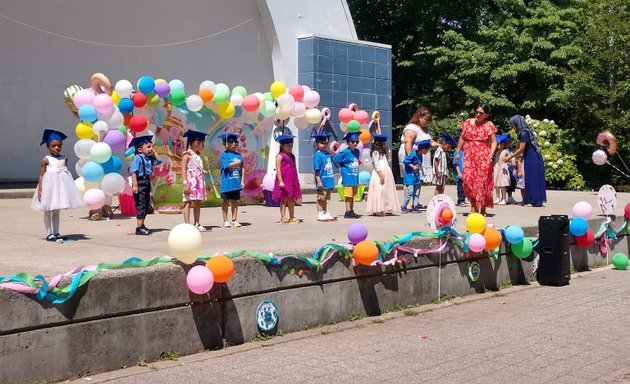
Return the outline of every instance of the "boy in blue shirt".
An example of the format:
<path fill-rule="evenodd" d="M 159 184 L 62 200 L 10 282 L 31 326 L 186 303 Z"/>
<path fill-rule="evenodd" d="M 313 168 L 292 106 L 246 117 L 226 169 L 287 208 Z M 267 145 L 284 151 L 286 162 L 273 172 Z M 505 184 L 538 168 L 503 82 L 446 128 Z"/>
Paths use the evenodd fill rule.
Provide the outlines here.
<path fill-rule="evenodd" d="M 330 200 L 331 191 L 334 187 L 334 173 L 332 163 L 332 158 L 328 150 L 328 144 L 329 140 L 327 135 L 323 134 L 313 135 L 317 148 L 313 157 L 313 165 L 317 190 L 317 221 L 332 221 L 336 220 L 327 210 L 327 201 Z"/>
<path fill-rule="evenodd" d="M 416 151 L 412 151 L 403 161 L 404 169 L 404 173 L 403 184 L 407 187 L 403 202 L 402 201 L 401 212 L 404 214 L 409 212 L 407 206 L 410 200 L 412 200 L 413 211 L 420 212 L 419 203 L 419 193 L 421 181 L 419 171 L 422 165 L 422 155 L 426 154 L 431 146 L 431 140 L 426 140 L 415 142 Z"/>
<path fill-rule="evenodd" d="M 464 152 L 462 148 L 459 154 L 459 163 L 457 160 L 457 156 L 453 156 L 453 165 L 455 169 L 454 176 L 455 174 L 455 179 L 457 186 L 457 206 L 466 206 L 465 200 L 465 196 L 463 188 L 463 170 Z M 454 140 L 457 142 L 459 139 Z"/>
<path fill-rule="evenodd" d="M 220 158 L 221 170 L 221 197 L 223 200 L 222 208 L 223 222 L 223 228 L 237 228 L 242 226 L 237 220 L 238 206 L 244 184 L 243 160 L 241 155 L 237 152 L 239 135 L 232 133 L 227 133 L 219 136 L 222 140 L 226 150 L 222 153 Z M 231 222 L 228 218 L 228 205 L 231 205 Z"/>
<path fill-rule="evenodd" d="M 135 235 L 149 235 L 153 232 L 145 226 L 144 222 L 150 206 L 151 183 L 150 179 L 152 175 L 154 166 L 162 163 L 155 158 L 151 135 L 134 137 L 129 143 L 129 147 L 134 147 L 136 153 L 130 164 L 129 172 L 132 177 L 132 190 L 136 209 L 137 227 L 135 231 Z"/>
<path fill-rule="evenodd" d="M 344 194 L 346 211 L 343 218 L 349 218 L 354 219 L 362 217 L 354 212 L 354 199 L 358 192 L 359 178 L 359 152 L 357 148 L 359 141 L 359 133 L 355 132 L 349 132 L 343 137 L 347 142 L 348 148 L 334 155 L 332 160 L 339 165 L 342 179 L 342 184 L 344 187 Z"/>

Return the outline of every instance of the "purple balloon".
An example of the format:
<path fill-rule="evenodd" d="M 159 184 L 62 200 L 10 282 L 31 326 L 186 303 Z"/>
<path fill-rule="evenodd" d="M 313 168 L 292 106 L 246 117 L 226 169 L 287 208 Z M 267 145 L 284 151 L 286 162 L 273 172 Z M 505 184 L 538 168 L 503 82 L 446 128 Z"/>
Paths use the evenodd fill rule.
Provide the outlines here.
<path fill-rule="evenodd" d="M 356 223 L 352 224 L 348 230 L 348 239 L 355 245 L 367 238 L 368 232 L 366 227 L 364 224 Z"/>
<path fill-rule="evenodd" d="M 156 94 L 160 97 L 165 97 L 169 95 L 170 93 L 170 87 L 168 83 L 166 82 L 155 83 L 154 93 Z"/>
<path fill-rule="evenodd" d="M 109 145 L 112 151 L 117 151 L 123 149 L 125 145 L 125 137 L 121 132 L 116 129 L 112 129 L 107 132 L 103 139 L 103 142 Z"/>

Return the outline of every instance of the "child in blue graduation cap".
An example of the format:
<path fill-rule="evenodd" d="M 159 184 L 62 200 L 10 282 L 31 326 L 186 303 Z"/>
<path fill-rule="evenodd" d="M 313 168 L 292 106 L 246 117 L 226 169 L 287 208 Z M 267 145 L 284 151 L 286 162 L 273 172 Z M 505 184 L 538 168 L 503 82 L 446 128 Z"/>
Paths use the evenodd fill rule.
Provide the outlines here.
<path fill-rule="evenodd" d="M 204 147 L 207 134 L 189 129 L 184 134 L 187 140 L 187 150 L 184 154 L 182 160 L 183 182 L 184 186 L 183 195 L 184 208 L 183 213 L 185 223 L 190 223 L 190 207 L 193 203 L 194 226 L 201 232 L 207 231 L 200 223 L 201 202 L 206 199 L 206 186 L 204 174 L 203 162 L 200 155 Z"/>
<path fill-rule="evenodd" d="M 63 237 L 59 232 L 60 209 L 78 208 L 83 205 L 82 199 L 70 173 L 67 169 L 67 158 L 61 154 L 62 142 L 68 137 L 61 132 L 49 129 L 45 129 L 43 135 L 42 141 L 40 145 L 46 144 L 50 154 L 44 157 L 41 162 L 40 172 L 37 189 L 33 197 L 31 207 L 36 210 L 44 211 L 44 222 L 47 235 L 46 240 L 50 241 L 63 242 Z"/>
<path fill-rule="evenodd" d="M 130 164 L 129 172 L 132 177 L 132 188 L 136 209 L 137 226 L 135 232 L 136 235 L 149 235 L 153 232 L 145 226 L 145 219 L 150 207 L 151 181 L 154 166 L 162 163 L 156 159 L 152 141 L 152 135 L 134 137 L 129 143 L 129 147 L 134 147 L 136 153 Z"/>
<path fill-rule="evenodd" d="M 510 154 L 508 150 L 504 147 L 511 138 L 509 134 L 503 134 L 501 135 L 497 135 L 497 149 L 495 153 L 494 166 L 494 170 L 495 204 L 500 205 L 506 205 L 508 201 L 507 188 L 510 186 L 511 178 L 508 166 L 507 158 Z"/>
<path fill-rule="evenodd" d="M 333 156 L 332 160 L 339 165 L 342 179 L 342 184 L 344 187 L 344 194 L 346 211 L 343 218 L 349 218 L 354 219 L 362 217 L 354 212 L 354 199 L 358 192 L 359 178 L 359 152 L 357 148 L 359 141 L 359 132 L 348 132 L 344 137 L 347 143 L 348 147 Z"/>
<path fill-rule="evenodd" d="M 225 150 L 221 155 L 220 159 L 221 169 L 221 197 L 223 200 L 222 208 L 223 222 L 223 228 L 238 228 L 242 226 L 237 220 L 238 206 L 244 184 L 244 174 L 243 159 L 238 150 L 238 143 L 239 135 L 232 133 L 226 133 L 219 136 L 225 146 Z M 228 206 L 231 206 L 231 220 L 228 219 Z"/>
<path fill-rule="evenodd" d="M 412 203 L 413 211 L 420 212 L 419 201 L 419 192 L 421 183 L 420 174 L 420 169 L 422 166 L 422 155 L 428 153 L 432 142 L 429 138 L 415 143 L 416 150 L 411 152 L 403 159 L 404 169 L 404 175 L 403 182 L 407 188 L 406 191 L 401 208 L 401 213 L 408 213 L 407 205 L 411 199 Z"/>
<path fill-rule="evenodd" d="M 298 200 L 301 200 L 302 196 L 295 159 L 295 157 L 292 152 L 294 137 L 289 135 L 280 135 L 275 140 L 279 143 L 280 147 L 279 153 L 276 157 L 276 178 L 272 197 L 276 200 L 280 200 L 280 215 L 281 213 L 280 223 L 285 224 L 296 224 L 300 222 L 295 218 L 295 205 Z M 289 212 L 289 219 L 286 216 L 287 207 Z"/>
<path fill-rule="evenodd" d="M 436 187 L 434 195 L 445 193 L 444 192 L 445 185 L 449 175 L 449 166 L 447 158 L 447 153 L 456 143 L 450 135 L 445 134 L 441 136 L 442 142 L 435 152 L 433 161 L 434 165 L 434 183 Z"/>
<path fill-rule="evenodd" d="M 370 153 L 374 167 L 370 180 L 368 197 L 366 204 L 366 213 L 381 217 L 398 212 L 399 202 L 397 195 L 396 186 L 392 171 L 389 165 L 388 158 L 388 148 L 387 143 L 388 137 L 383 135 L 374 135 Z"/>
<path fill-rule="evenodd" d="M 336 220 L 327 210 L 327 202 L 330 198 L 331 192 L 334 188 L 334 172 L 332 164 L 332 157 L 328 150 L 328 146 L 329 140 L 327 135 L 323 134 L 313 135 L 317 148 L 313 157 L 313 165 L 317 190 L 317 221 L 332 221 Z"/>
<path fill-rule="evenodd" d="M 457 155 L 453 156 L 453 166 L 455 169 L 454 175 L 457 186 L 457 201 L 456 206 L 466 206 L 465 197 L 463 186 L 463 166 L 464 152 L 462 148 L 459 153 L 459 158 Z M 455 143 L 459 141 L 459 137 L 455 139 Z"/>

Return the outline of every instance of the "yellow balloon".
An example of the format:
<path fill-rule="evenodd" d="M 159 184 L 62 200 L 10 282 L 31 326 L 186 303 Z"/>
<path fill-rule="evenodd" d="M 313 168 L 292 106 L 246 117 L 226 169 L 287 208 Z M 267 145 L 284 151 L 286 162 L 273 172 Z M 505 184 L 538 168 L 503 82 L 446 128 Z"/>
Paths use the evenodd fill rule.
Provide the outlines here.
<path fill-rule="evenodd" d="M 177 259 L 186 264 L 193 264 L 196 260 L 202 249 L 202 237 L 199 231 L 193 225 L 183 223 L 175 226 L 168 235 L 168 245 L 171 252 Z"/>
<path fill-rule="evenodd" d="M 307 109 L 305 115 L 305 119 L 311 124 L 317 124 L 321 121 L 322 117 L 322 114 L 320 110 L 316 108 L 309 108 L 311 109 Z"/>
<path fill-rule="evenodd" d="M 162 83 L 162 82 L 166 82 L 166 80 L 161 78 L 159 78 L 155 80 L 155 84 Z"/>
<path fill-rule="evenodd" d="M 151 107 L 155 107 L 158 106 L 160 99 L 160 98 L 158 95 L 154 94 L 148 94 L 147 96 L 146 94 L 147 100 L 147 105 Z"/>
<path fill-rule="evenodd" d="M 478 213 L 473 213 L 468 216 L 466 223 L 466 228 L 468 232 L 473 233 L 477 233 L 479 234 L 483 233 L 486 227 L 486 221 L 484 216 Z"/>
<path fill-rule="evenodd" d="M 286 92 L 286 87 L 284 83 L 277 81 L 273 83 L 272 83 L 270 87 L 270 92 L 273 97 L 277 99 L 278 97 Z"/>
<path fill-rule="evenodd" d="M 225 104 L 217 106 L 218 112 L 221 118 L 224 119 L 229 119 L 233 117 L 235 113 L 235 109 L 234 105 L 230 102 Z"/>
<path fill-rule="evenodd" d="M 115 105 L 117 106 L 118 105 L 121 98 L 115 90 L 111 92 L 113 93 L 112 94 L 111 97 L 114 104 Z"/>
<path fill-rule="evenodd" d="M 77 136 L 81 139 L 90 139 L 94 137 L 93 127 L 93 123 L 84 122 L 80 122 L 76 127 L 75 131 Z"/>
<path fill-rule="evenodd" d="M 278 107 L 276 111 L 276 117 L 282 120 L 286 119 L 286 118 L 290 117 L 292 110 L 292 108 L 288 108 L 285 106 L 281 106 L 283 107 Z"/>

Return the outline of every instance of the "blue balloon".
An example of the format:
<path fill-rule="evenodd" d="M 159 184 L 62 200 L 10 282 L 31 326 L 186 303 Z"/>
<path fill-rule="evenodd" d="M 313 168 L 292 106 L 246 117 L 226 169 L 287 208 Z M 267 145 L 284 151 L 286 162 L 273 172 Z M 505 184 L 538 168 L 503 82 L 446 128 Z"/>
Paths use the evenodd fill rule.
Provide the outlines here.
<path fill-rule="evenodd" d="M 505 237 L 508 242 L 512 244 L 518 244 L 522 242 L 524 237 L 524 232 L 522 228 L 518 226 L 514 225 L 515 226 L 508 226 L 505 230 Z"/>
<path fill-rule="evenodd" d="M 116 156 L 111 156 L 109 160 L 104 163 L 100 163 L 104 171 L 104 173 L 119 173 L 122 168 L 122 163 L 120 159 Z"/>
<path fill-rule="evenodd" d="M 104 174 L 104 169 L 100 164 L 93 161 L 90 161 L 83 166 L 82 171 L 82 175 L 86 181 L 94 183 L 99 181 L 103 178 Z"/>
<path fill-rule="evenodd" d="M 92 123 L 98 120 L 98 113 L 95 108 L 91 105 L 87 104 L 82 106 L 78 109 L 78 114 L 81 121 L 88 122 Z"/>
<path fill-rule="evenodd" d="M 365 171 L 361 171 L 359 174 L 359 183 L 362 184 L 366 185 L 370 183 L 371 175 L 369 172 Z"/>
<path fill-rule="evenodd" d="M 155 88 L 155 82 L 153 78 L 149 76 L 143 76 L 138 80 L 137 85 L 138 90 L 144 94 L 149 94 L 153 92 Z"/>
<path fill-rule="evenodd" d="M 571 220 L 569 227 L 569 230 L 572 235 L 578 237 L 578 236 L 582 236 L 586 234 L 588 230 L 588 225 L 587 221 L 583 218 L 579 217 L 576 217 Z"/>
<path fill-rule="evenodd" d="M 129 98 L 122 98 L 119 102 L 118 107 L 121 113 L 128 114 L 132 112 L 134 108 L 134 106 L 133 101 Z"/>

